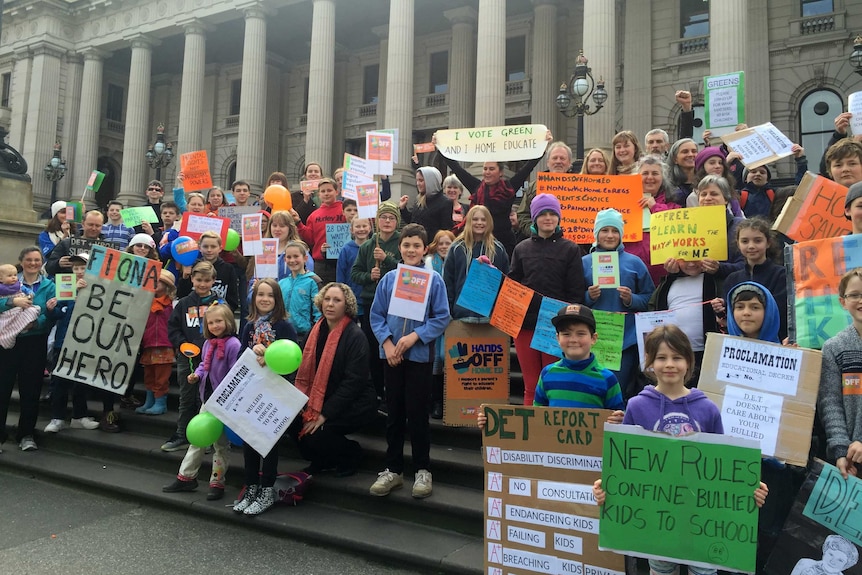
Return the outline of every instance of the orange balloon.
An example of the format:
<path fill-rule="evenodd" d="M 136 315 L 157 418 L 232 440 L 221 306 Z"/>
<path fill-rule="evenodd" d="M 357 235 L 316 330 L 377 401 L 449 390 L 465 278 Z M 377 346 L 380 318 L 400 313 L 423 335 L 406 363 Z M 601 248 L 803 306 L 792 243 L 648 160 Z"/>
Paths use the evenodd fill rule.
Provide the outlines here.
<path fill-rule="evenodd" d="M 283 210 L 288 211 L 292 209 L 292 199 L 289 190 L 283 186 L 276 184 L 268 186 L 264 192 L 263 199 L 268 205 L 272 207 L 273 211 L 279 211 Z"/>

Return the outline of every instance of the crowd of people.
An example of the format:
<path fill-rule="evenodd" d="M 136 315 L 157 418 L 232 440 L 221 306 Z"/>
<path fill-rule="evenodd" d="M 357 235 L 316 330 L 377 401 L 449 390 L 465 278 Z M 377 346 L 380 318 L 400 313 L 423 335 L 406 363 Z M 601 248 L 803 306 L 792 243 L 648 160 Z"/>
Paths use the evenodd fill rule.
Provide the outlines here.
<path fill-rule="evenodd" d="M 410 433 L 415 471 L 412 495 L 418 499 L 432 495 L 429 417 L 443 417 L 443 334 L 450 321 L 489 322 L 458 302 L 471 266 L 489 265 L 536 292 L 514 343 L 523 375 L 525 404 L 613 408 L 612 420 L 669 432 L 723 432 L 715 407 L 697 388 L 707 332 L 717 332 L 787 344 L 788 296 L 780 248 L 790 239 L 775 234 L 770 227 L 796 186 L 775 189 L 770 167 L 745 168 L 736 154 L 706 136 L 703 147 L 691 139 L 691 98 L 687 92 L 676 94 L 684 110 L 678 140 L 657 128 L 641 138 L 627 130 L 614 135 L 607 149 L 590 149 L 580 166 L 573 163 L 571 147 L 549 136 L 544 165 L 549 172 L 641 176 L 644 240 L 624 243 L 624 217 L 613 207 L 595 213 L 593 244 L 579 245 L 564 237 L 560 201 L 526 182 L 541 158 L 525 161 L 510 179 L 502 162 L 485 161 L 479 178 L 448 158 L 450 175 L 414 160 L 416 195 L 390 199 L 390 185 L 385 178 L 375 219 L 358 218 L 356 201 L 342 198 L 341 168 L 330 179 L 318 163 L 308 163 L 303 179 L 313 183 L 292 194 L 291 210 L 274 210 L 253 197 L 248 182 L 234 181 L 229 194 L 217 187 L 204 193 L 185 193 L 181 172 L 170 201 L 161 182 L 149 182 L 145 195 L 160 221 L 133 227 L 124 226 L 119 201 L 85 213 L 80 223 L 68 221 L 64 201 L 51 205 L 51 219 L 33 247 L 22 250 L 17 267 L 0 266 L 0 344 L 0 415 L 5 419 L 15 383 L 21 397 L 16 439 L 21 450 L 37 450 L 34 433 L 43 380 L 61 348 L 75 302 L 55 299 L 53 277 L 59 273 L 74 273 L 80 293 L 86 291 L 86 254 L 72 251 L 72 237 L 96 240 L 163 264 L 138 361 L 142 370 L 122 398 L 52 376 L 50 433 L 70 427 L 118 432 L 122 425 L 114 403 L 147 415 L 165 415 L 168 384 L 175 366 L 181 394 L 175 432 L 160 448 L 165 451 L 188 450 L 176 478 L 164 491 L 193 491 L 204 450 L 188 444 L 185 430 L 241 352 L 251 348 L 262 363 L 266 347 L 281 338 L 296 341 L 304 351 L 299 372 L 286 377 L 310 397 L 307 407 L 288 432 L 314 473 L 354 474 L 362 458 L 362 447 L 348 436 L 369 423 L 378 410 L 386 413 L 387 463 L 369 490 L 382 497 L 403 485 L 405 434 Z M 853 270 L 835 287 L 854 324 L 826 344 L 818 413 L 823 423 L 828 456 L 847 477 L 862 463 L 862 409 L 856 396 L 841 392 L 843 375 L 862 371 L 853 358 L 862 350 L 862 271 Z M 223 206 L 258 206 L 267 238 L 277 239 L 277 277 L 259 278 L 253 257 L 244 257 L 241 247 L 227 252 L 218 233 L 206 232 L 199 238 L 200 258 L 190 266 L 175 262 L 170 251 L 185 213 L 214 217 Z M 725 206 L 728 259 L 651 263 L 648 215 L 695 206 Z M 862 233 L 862 136 L 847 137 L 848 114 L 835 118 L 836 132 L 820 166 L 824 175 L 849 188 L 844 207 L 854 233 Z M 782 496 L 769 498 L 760 489 L 762 547 L 770 550 L 801 479 L 799 470 L 765 458 L 763 480 Z M 388 311 L 399 263 L 434 270 L 424 320 L 398 318 Z M 246 445 L 244 453 L 247 486 L 234 510 L 258 514 L 273 504 L 277 455 L 262 456 Z M 598 335 L 591 309 L 626 313 L 620 368 L 612 372 L 600 365 L 590 350 Z M 531 349 L 542 295 L 567 303 L 554 320 L 563 359 Z M 633 313 L 650 310 L 676 310 L 676 324 L 646 337 L 646 370 L 640 369 Z M 593 283 L 592 252 L 616 252 L 619 257 L 620 286 L 609 290 Z M 226 436 L 215 443 L 208 498 L 221 499 L 229 457 Z M 327 257 L 326 224 L 349 223 L 351 238 L 336 259 Z M 663 417 L 678 402 L 686 403 L 689 421 L 670 425 Z M 808 166 L 802 147 L 793 145 L 798 183 Z M 103 401 L 101 418 L 90 417 L 86 400 L 91 395 Z M 265 185 L 288 185 L 286 174 L 274 172 Z M 144 379 L 144 402 L 133 392 L 136 379 Z M 189 343 L 201 352 L 192 358 L 181 350 Z M 73 405 L 71 424 L 65 422 L 69 394 Z"/>

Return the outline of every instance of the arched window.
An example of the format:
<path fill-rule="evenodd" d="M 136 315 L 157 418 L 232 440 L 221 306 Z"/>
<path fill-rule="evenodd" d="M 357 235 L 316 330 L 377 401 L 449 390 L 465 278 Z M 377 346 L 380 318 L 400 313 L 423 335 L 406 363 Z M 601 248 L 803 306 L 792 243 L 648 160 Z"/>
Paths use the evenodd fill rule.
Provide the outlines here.
<path fill-rule="evenodd" d="M 227 181 L 225 184 L 225 188 L 228 189 L 231 187 L 236 180 L 236 160 L 229 165 L 227 176 Z"/>
<path fill-rule="evenodd" d="M 830 90 L 820 89 L 807 94 L 802 100 L 799 111 L 801 139 L 800 143 L 805 149 L 805 153 L 811 166 L 816 166 L 825 151 L 828 142 L 834 130 L 834 118 L 843 111 L 843 102 L 841 96 Z"/>

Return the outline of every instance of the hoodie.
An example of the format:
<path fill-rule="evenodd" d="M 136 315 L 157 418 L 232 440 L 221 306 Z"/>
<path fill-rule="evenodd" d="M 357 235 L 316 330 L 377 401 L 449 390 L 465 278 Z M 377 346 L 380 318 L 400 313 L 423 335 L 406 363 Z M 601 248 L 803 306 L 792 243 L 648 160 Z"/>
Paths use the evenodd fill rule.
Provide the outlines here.
<path fill-rule="evenodd" d="M 772 296 L 767 288 L 760 284 L 752 281 L 746 281 L 731 287 L 725 299 L 727 310 L 727 327 L 729 335 L 744 337 L 748 337 L 741 330 L 734 319 L 733 306 L 731 295 L 739 286 L 746 285 L 750 285 L 759 289 L 765 295 L 765 313 L 763 323 L 759 332 L 757 339 L 763 341 L 775 343 L 780 343 L 779 336 L 779 331 L 781 323 L 780 318 L 781 314 L 775 300 Z"/>
<path fill-rule="evenodd" d="M 313 325 L 321 316 L 320 310 L 314 305 L 313 301 L 319 290 L 316 274 L 307 271 L 295 277 L 291 274 L 278 281 L 280 286 L 288 316 L 298 335 L 303 336 L 309 333 Z"/>
<path fill-rule="evenodd" d="M 672 400 L 656 390 L 655 386 L 650 385 L 629 401 L 622 424 L 638 425 L 648 430 L 667 433 L 676 437 L 698 432 L 724 434 L 719 408 L 703 392 L 696 388 L 691 389 L 688 395 Z"/>
<path fill-rule="evenodd" d="M 311 247 L 311 254 L 313 259 L 318 260 L 323 260 L 327 258 L 321 250 L 321 246 L 326 242 L 326 224 L 333 223 L 346 223 L 342 208 L 342 202 L 337 201 L 329 205 L 322 205 L 316 209 L 308 216 L 306 225 L 301 222 L 297 224 L 298 232 L 304 242 Z"/>
<path fill-rule="evenodd" d="M 403 224 L 412 223 L 420 224 L 425 228 L 429 244 L 433 240 L 439 230 L 450 230 L 453 225 L 452 219 L 453 203 L 449 198 L 442 193 L 441 178 L 439 171 L 431 167 L 420 167 L 417 171 L 423 174 L 426 188 L 425 197 L 425 207 L 421 206 L 417 203 L 412 210 L 400 209 Z"/>

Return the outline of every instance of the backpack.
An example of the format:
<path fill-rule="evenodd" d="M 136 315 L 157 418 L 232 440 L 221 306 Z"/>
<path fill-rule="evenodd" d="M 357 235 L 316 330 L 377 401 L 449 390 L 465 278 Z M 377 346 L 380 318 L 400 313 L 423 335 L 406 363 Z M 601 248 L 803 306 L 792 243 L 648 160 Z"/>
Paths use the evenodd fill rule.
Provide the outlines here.
<path fill-rule="evenodd" d="M 312 476 L 304 472 L 279 473 L 273 486 L 276 492 L 276 502 L 295 505 L 302 500 L 310 482 L 311 482 Z M 237 500 L 241 500 L 248 486 L 244 486 L 237 496 Z"/>
<path fill-rule="evenodd" d="M 740 193 L 740 209 L 744 209 L 748 199 L 749 191 L 743 188 Z M 768 187 L 765 191 L 771 205 L 774 202 L 775 194 L 774 190 Z"/>

